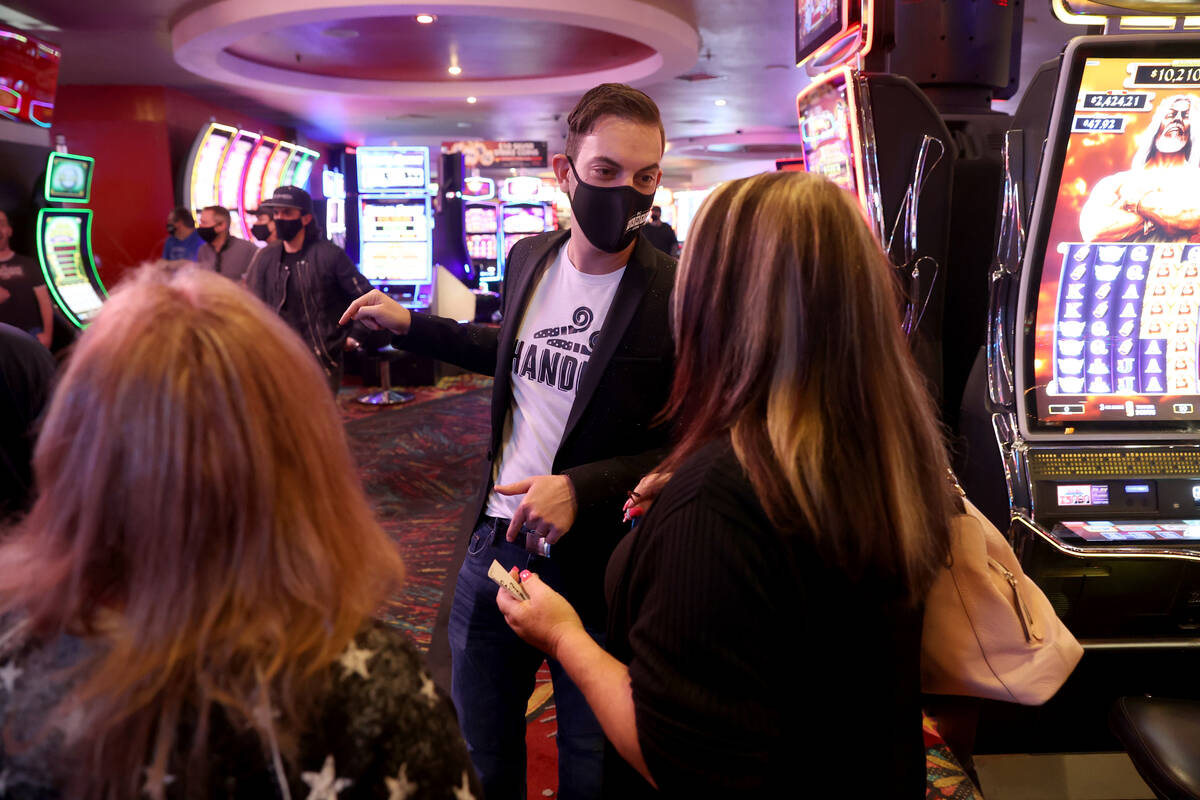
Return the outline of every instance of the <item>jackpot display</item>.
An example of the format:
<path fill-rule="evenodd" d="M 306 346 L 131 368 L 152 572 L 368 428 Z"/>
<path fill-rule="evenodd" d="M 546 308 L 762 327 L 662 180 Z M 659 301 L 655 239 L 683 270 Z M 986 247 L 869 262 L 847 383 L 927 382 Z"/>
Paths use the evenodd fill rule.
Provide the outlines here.
<path fill-rule="evenodd" d="M 1025 373 L 1031 372 L 1036 423 L 1053 426 L 1120 423 L 1122 428 L 1200 420 L 1200 372 L 1197 365 L 1197 338 L 1200 325 L 1200 222 L 1193 210 L 1200 185 L 1200 149 L 1194 141 L 1200 119 L 1200 61 L 1138 56 L 1085 58 L 1059 127 L 1053 166 L 1058 176 L 1049 223 L 1035 241 L 1033 280 L 1037 281 L 1035 324 L 1031 357 L 1026 360 Z"/>
<path fill-rule="evenodd" d="M 847 73 L 839 71 L 812 85 L 798 97 L 798 112 L 805 170 L 824 176 L 851 193 L 859 193 L 853 111 Z"/>
<path fill-rule="evenodd" d="M 52 123 L 61 54 L 60 48 L 5 25 L 0 25 L 0 117 L 49 129 Z"/>
<path fill-rule="evenodd" d="M 231 230 L 238 238 L 247 238 L 252 222 L 248 216 L 280 185 L 295 185 L 306 189 L 312 168 L 320 156 L 317 152 L 294 143 L 282 141 L 253 132 L 213 122 L 201 131 L 194 144 L 185 170 L 184 203 L 197 217 L 204 206 L 221 205 L 231 211 Z"/>

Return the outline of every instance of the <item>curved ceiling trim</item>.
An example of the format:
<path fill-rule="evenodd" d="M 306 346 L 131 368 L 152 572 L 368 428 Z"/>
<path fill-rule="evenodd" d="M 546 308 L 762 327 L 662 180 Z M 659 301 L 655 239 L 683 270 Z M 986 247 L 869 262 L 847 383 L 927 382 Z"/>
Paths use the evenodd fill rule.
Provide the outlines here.
<path fill-rule="evenodd" d="M 666 80 L 691 68 L 699 56 L 699 34 L 688 22 L 660 8 L 635 0 L 609 0 L 584 4 L 574 0 L 431 0 L 418 4 L 397 3 L 384 0 L 260 0 L 252 4 L 239 0 L 221 0 L 182 17 L 170 30 L 176 62 L 193 73 L 224 83 L 288 92 L 416 99 L 458 98 L 469 95 L 500 96 L 579 93 L 603 82 L 639 83 Z M 251 36 L 289 26 L 355 18 L 414 16 L 418 13 L 479 16 L 566 24 L 618 34 L 654 49 L 654 55 L 614 68 L 534 78 L 506 79 L 449 79 L 433 82 L 376 80 L 334 77 L 268 66 L 235 55 L 226 49 Z"/>

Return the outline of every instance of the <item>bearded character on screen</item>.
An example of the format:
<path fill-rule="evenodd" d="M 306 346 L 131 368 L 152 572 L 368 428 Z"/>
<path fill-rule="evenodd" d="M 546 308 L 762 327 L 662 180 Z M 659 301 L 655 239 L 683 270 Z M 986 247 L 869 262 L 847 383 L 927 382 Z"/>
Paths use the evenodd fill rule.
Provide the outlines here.
<path fill-rule="evenodd" d="M 1112 175 L 1098 182 L 1080 213 L 1080 230 L 1084 241 L 1111 242 L 1174 242 L 1200 239 L 1200 147 L 1195 146 L 1193 125 L 1200 121 L 1200 98 L 1192 94 L 1181 94 L 1164 98 L 1157 107 L 1147 135 L 1133 159 L 1130 170 Z"/>

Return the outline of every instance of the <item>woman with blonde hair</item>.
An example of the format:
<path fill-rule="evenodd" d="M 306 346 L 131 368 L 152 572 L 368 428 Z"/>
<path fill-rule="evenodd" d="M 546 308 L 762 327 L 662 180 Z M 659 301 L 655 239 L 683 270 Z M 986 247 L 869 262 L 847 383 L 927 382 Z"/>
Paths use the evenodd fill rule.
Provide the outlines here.
<path fill-rule="evenodd" d="M 402 578 L 400 557 L 368 508 L 334 405 L 312 356 L 282 321 L 237 285 L 209 272 L 144 270 L 118 288 L 78 344 L 56 391 L 36 447 L 35 472 L 39 496 L 27 518 L 0 542 L 0 795 L 22 798 L 248 797 L 313 798 L 465 796 L 477 786 L 449 704 L 435 689 L 410 642 L 369 619 Z"/>
<path fill-rule="evenodd" d="M 608 654 L 588 639 L 570 606 L 532 575 L 520 576 L 531 599 L 520 602 L 501 590 L 497 601 L 516 632 L 558 660 L 583 690 L 620 759 L 608 759 L 605 794 L 614 797 L 653 795 L 653 785 L 667 796 L 925 797 L 925 764 L 921 730 L 919 655 L 923 597 L 948 554 L 948 522 L 955 509 L 935 410 L 901 333 L 898 295 L 891 270 L 852 197 L 822 177 L 794 173 L 771 173 L 723 184 L 704 202 L 684 248 L 673 303 L 677 369 L 667 414 L 679 426 L 678 442 L 658 472 L 672 475 L 642 522 L 619 546 L 608 566 Z"/>

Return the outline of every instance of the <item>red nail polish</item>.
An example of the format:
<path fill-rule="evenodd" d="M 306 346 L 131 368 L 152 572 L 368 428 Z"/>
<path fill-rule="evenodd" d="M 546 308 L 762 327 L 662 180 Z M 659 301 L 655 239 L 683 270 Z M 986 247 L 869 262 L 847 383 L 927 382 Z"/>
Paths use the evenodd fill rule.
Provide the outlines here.
<path fill-rule="evenodd" d="M 523 570 L 520 574 L 521 581 L 525 581 L 533 574 L 528 570 Z"/>
<path fill-rule="evenodd" d="M 628 515 L 631 517 L 641 517 L 644 513 L 644 509 L 639 506 L 634 506 L 628 510 Z"/>

